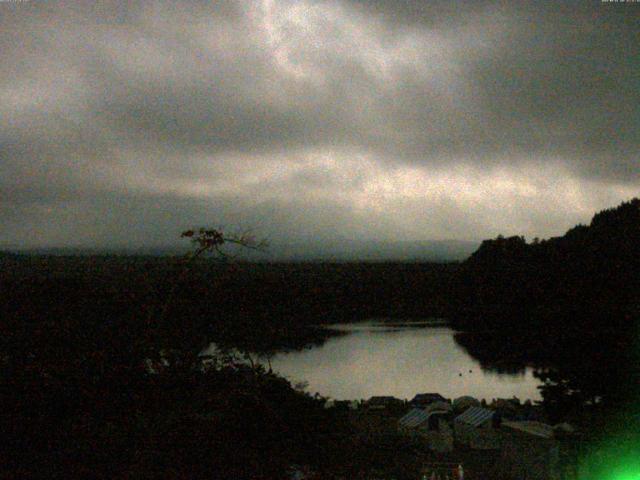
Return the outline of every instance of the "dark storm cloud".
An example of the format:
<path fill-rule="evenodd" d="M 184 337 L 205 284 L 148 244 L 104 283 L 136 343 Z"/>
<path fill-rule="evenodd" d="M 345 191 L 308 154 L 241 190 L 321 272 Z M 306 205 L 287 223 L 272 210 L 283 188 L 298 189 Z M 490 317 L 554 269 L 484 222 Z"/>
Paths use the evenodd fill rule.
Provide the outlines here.
<path fill-rule="evenodd" d="M 423 161 L 433 155 L 470 157 L 485 164 L 500 161 L 540 162 L 543 157 L 555 157 L 572 166 L 577 174 L 598 178 L 638 179 L 638 127 L 640 123 L 638 76 L 640 64 L 640 43 L 638 37 L 637 9 L 604 5 L 600 2 L 513 4 L 490 2 L 371 2 L 353 2 L 377 13 L 400 28 L 408 23 L 448 36 L 461 34 L 451 61 L 458 69 L 455 76 L 464 80 L 454 107 L 433 96 L 434 89 L 408 78 L 399 83 L 402 94 L 391 102 L 390 109 L 408 129 L 404 145 L 397 145 L 399 151 Z M 442 133 L 432 127 L 434 123 L 445 126 Z"/>
<path fill-rule="evenodd" d="M 3 47 L 0 77 L 0 222 L 9 226 L 0 241 L 15 242 L 26 232 L 49 231 L 49 242 L 129 242 L 125 225 L 139 224 L 138 242 L 152 232 L 155 240 L 170 241 L 174 222 L 197 223 L 223 217 L 229 223 L 261 225 L 273 235 L 284 232 L 301 238 L 322 231 L 350 232 L 354 237 L 475 238 L 499 233 L 558 234 L 596 209 L 622 200 L 638 188 L 640 41 L 636 4 L 614 5 L 597 2 L 510 3 L 504 2 L 263 1 L 249 2 L 32 2 L 0 3 L 0 43 Z M 90 233 L 98 223 L 101 234 Z"/>
<path fill-rule="evenodd" d="M 162 54 L 177 59 L 173 69 L 193 74 L 193 81 L 170 77 L 143 83 L 125 69 L 101 60 L 100 79 L 109 79 L 99 104 L 115 123 L 128 125 L 172 146 L 202 145 L 214 150 L 258 150 L 334 144 L 378 150 L 392 159 L 439 165 L 453 157 L 492 164 L 497 161 L 540 161 L 541 157 L 559 157 L 572 165 L 579 174 L 598 177 L 637 178 L 639 90 L 633 86 L 640 60 L 637 26 L 625 12 L 596 6 L 496 8 L 482 3 L 444 6 L 437 3 L 427 8 L 403 4 L 399 13 L 419 11 L 428 35 L 425 39 L 418 25 L 402 30 L 404 16 L 383 15 L 382 20 L 393 18 L 393 26 L 379 22 L 368 35 L 392 46 L 415 37 L 415 48 L 430 49 L 432 42 L 441 42 L 446 52 L 433 57 L 418 54 L 417 60 L 425 62 L 425 74 L 415 76 L 415 65 L 400 63 L 398 75 L 380 79 L 380 65 L 367 69 L 367 55 L 352 55 L 331 47 L 329 36 L 319 34 L 320 48 L 297 52 L 303 65 L 307 56 L 325 83 L 319 87 L 313 77 L 295 81 L 273 72 L 273 57 L 259 46 L 265 39 L 259 36 L 238 45 L 239 57 L 224 62 L 222 52 L 197 52 L 203 47 L 189 39 L 189 30 L 176 36 L 159 33 L 153 43 L 167 45 Z M 137 43 L 122 39 L 128 45 L 116 46 L 124 57 Z M 232 29 L 236 33 L 253 25 L 240 21 Z"/>

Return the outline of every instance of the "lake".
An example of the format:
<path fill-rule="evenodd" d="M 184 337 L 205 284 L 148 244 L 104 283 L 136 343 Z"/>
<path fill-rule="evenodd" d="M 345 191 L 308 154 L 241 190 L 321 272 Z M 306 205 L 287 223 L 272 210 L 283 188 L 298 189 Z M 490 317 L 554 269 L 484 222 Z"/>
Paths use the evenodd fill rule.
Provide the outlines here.
<path fill-rule="evenodd" d="M 515 396 L 521 399 L 537 400 L 541 398 L 537 387 L 541 382 L 534 377 L 532 368 L 526 368 L 517 374 L 498 373 L 481 369 L 480 363 L 469 355 L 454 339 L 454 331 L 444 324 L 425 321 L 389 323 L 391 322 L 373 321 L 324 326 L 345 333 L 331 338 L 321 345 L 298 351 L 278 353 L 270 359 L 274 370 L 289 379 L 293 384 L 304 381 L 308 383 L 306 391 L 337 399 L 366 399 L 375 395 L 392 395 L 396 397 L 410 399 L 418 392 L 437 392 L 448 398 L 470 395 L 479 399 L 508 398 Z"/>

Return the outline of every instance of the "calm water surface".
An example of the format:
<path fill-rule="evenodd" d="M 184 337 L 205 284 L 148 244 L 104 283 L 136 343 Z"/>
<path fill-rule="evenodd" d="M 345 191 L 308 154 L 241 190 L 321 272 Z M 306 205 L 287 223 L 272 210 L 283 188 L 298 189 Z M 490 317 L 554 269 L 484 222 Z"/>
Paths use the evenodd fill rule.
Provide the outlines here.
<path fill-rule="evenodd" d="M 327 327 L 347 332 L 346 335 L 331 338 L 321 346 L 299 351 L 276 354 L 271 360 L 273 369 L 286 377 L 294 383 L 304 381 L 308 383 L 307 391 L 338 399 L 365 399 L 375 395 L 391 395 L 401 398 L 412 398 L 417 392 L 437 392 L 448 398 L 469 395 L 484 399 L 517 397 L 521 399 L 541 399 L 537 387 L 540 383 L 533 375 L 530 368 L 519 374 L 501 374 L 481 370 L 480 364 L 470 356 L 455 342 L 452 329 L 442 325 L 426 326 L 426 322 L 385 323 L 370 321 L 364 323 L 346 324 Z"/>

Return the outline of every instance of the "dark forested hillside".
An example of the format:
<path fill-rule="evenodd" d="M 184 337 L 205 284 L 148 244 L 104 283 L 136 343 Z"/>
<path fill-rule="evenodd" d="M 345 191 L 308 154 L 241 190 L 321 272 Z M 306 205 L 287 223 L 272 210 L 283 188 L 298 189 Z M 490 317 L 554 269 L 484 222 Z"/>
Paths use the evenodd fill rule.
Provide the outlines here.
<path fill-rule="evenodd" d="M 576 328 L 603 331 L 616 330 L 630 326 L 630 318 L 637 316 L 640 297 L 640 199 L 634 199 L 617 207 L 597 213 L 588 226 L 578 225 L 561 237 L 527 243 L 523 237 L 501 237 L 484 241 L 478 250 L 461 265 L 455 289 L 455 300 L 451 305 L 452 316 L 458 326 L 467 329 L 482 329 L 496 327 L 516 330 L 543 325 L 559 330 Z"/>
<path fill-rule="evenodd" d="M 300 328 L 312 324 L 379 317 L 437 316 L 443 314 L 447 291 L 441 287 L 452 275 L 458 264 L 391 263 L 226 263 L 204 260 L 195 264 L 187 277 L 178 280 L 181 260 L 170 257 L 90 256 L 33 256 L 5 255 L 0 261 L 0 295 L 7 319 L 28 316 L 54 318 L 62 315 L 90 319 L 114 318 L 123 314 L 135 317 L 149 315 L 163 303 L 171 289 L 176 289 L 171 311 L 167 313 L 178 333 L 194 334 L 191 329 L 197 322 L 207 335 L 214 329 L 217 341 L 222 332 L 256 335 L 264 341 L 270 334 L 298 337 Z"/>
<path fill-rule="evenodd" d="M 633 200 L 596 214 L 589 225 L 577 225 L 561 237 L 527 243 L 523 237 L 501 237 L 483 242 L 480 248 L 459 267 L 454 285 L 449 315 L 457 329 L 481 333 L 476 335 L 458 334 L 457 341 L 487 368 L 522 368 L 523 364 L 535 367 L 537 376 L 543 381 L 542 394 L 551 418 L 558 420 L 572 413 L 583 417 L 585 407 L 596 403 L 608 410 L 607 416 L 601 411 L 596 415 L 602 428 L 615 423 L 611 419 L 618 415 L 623 423 L 632 422 L 631 411 L 637 410 L 640 379 L 640 199 Z"/>

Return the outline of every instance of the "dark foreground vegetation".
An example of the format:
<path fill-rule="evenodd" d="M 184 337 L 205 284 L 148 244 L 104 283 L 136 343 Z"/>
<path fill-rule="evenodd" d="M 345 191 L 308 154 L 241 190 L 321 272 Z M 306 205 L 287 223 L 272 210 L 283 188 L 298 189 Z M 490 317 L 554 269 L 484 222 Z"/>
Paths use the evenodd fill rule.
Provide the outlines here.
<path fill-rule="evenodd" d="M 417 463 L 401 456 L 389 463 L 390 451 L 408 450 L 403 439 L 387 439 L 387 444 L 371 443 L 359 436 L 346 416 L 323 408 L 324 401 L 299 392 L 285 380 L 255 364 L 255 354 L 323 342 L 331 332 L 309 326 L 327 321 L 351 320 L 399 313 L 403 316 L 442 311 L 444 299 L 437 291 L 437 284 L 454 270 L 452 265 L 394 264 L 259 264 L 225 263 L 203 259 L 186 271 L 181 258 L 93 256 L 85 257 L 7 255 L 2 258 L 1 297 L 2 396 L 1 427 L 3 434 L 1 467 L 10 476 L 52 478 L 286 478 L 291 467 L 300 464 L 327 478 L 338 476 L 351 479 L 383 467 L 402 479 Z M 198 354 L 214 340 L 223 350 L 214 358 L 202 358 Z"/>
<path fill-rule="evenodd" d="M 577 226 L 562 237 L 529 243 L 519 236 L 487 241 L 462 264 L 252 264 L 199 261 L 184 275 L 184 265 L 176 258 L 96 256 L 71 257 L 4 254 L 0 260 L 1 431 L 0 464 L 6 476 L 17 478 L 287 478 L 293 465 L 303 465 L 325 477 L 367 478 L 375 472 L 411 479 L 417 470 L 411 457 L 397 453 L 413 451 L 402 438 L 389 438 L 387 444 L 367 441 L 343 413 L 322 409 L 322 401 L 294 389 L 288 382 L 255 363 L 254 354 L 324 342 L 327 332 L 307 327 L 320 323 L 383 317 L 447 316 L 460 331 L 457 341 L 488 368 L 517 369 L 530 364 L 544 382 L 544 405 L 553 421 L 590 422 L 603 436 L 635 424 L 638 420 L 640 281 L 640 201 L 635 200 L 596 215 L 589 226 Z M 204 359 L 198 354 L 213 341 L 223 348 L 215 358 Z"/>

